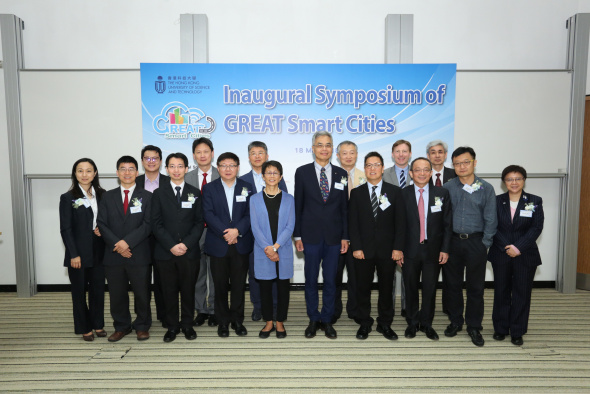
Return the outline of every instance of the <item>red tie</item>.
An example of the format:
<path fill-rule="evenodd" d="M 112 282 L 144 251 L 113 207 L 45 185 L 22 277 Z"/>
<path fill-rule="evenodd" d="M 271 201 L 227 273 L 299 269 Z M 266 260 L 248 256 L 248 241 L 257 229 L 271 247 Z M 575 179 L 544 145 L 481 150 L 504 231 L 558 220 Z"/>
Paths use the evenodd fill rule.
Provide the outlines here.
<path fill-rule="evenodd" d="M 418 206 L 420 225 L 420 244 L 421 242 L 422 244 L 425 239 L 425 212 L 424 210 L 423 189 L 419 189 L 420 195 L 419 199 Z"/>
<path fill-rule="evenodd" d="M 207 173 L 203 173 L 203 181 L 201 187 L 201 193 L 203 193 L 203 186 L 208 183 L 207 182 L 206 178 L 208 174 Z"/>
<path fill-rule="evenodd" d="M 438 187 L 442 186 L 442 184 L 440 178 L 440 173 L 437 173 L 436 176 L 437 177 L 436 181 L 435 186 L 439 186 Z"/>
<path fill-rule="evenodd" d="M 129 190 L 124 190 L 125 197 L 124 200 L 124 213 L 125 215 L 128 209 L 129 202 L 128 198 Z"/>

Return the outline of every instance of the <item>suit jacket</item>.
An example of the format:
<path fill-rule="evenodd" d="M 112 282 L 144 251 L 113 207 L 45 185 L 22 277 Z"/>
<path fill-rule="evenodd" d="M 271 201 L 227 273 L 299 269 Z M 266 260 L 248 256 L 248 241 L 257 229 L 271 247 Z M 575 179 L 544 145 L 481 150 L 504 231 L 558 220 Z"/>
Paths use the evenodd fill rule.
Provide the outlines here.
<path fill-rule="evenodd" d="M 431 186 L 429 189 L 429 197 L 425 204 L 424 208 L 429 211 L 427 214 L 426 229 L 428 257 L 437 263 L 440 252 L 449 253 L 452 234 L 452 209 L 450 196 L 448 190 L 441 187 L 435 187 Z M 413 259 L 418 254 L 420 238 L 420 226 L 418 206 L 416 199 L 415 186 L 403 188 L 402 193 L 406 208 L 406 225 L 405 229 L 406 239 L 403 255 Z M 431 207 L 435 207 L 435 197 L 439 197 L 442 203 L 441 210 L 437 212 L 433 212 Z"/>
<path fill-rule="evenodd" d="M 244 175 L 239 178 L 251 184 L 253 193 L 257 193 L 253 176 L 253 170 L 251 170 L 251 171 Z M 283 178 L 282 178 L 278 185 L 280 190 L 285 191 L 283 192 L 288 192 L 286 184 Z"/>
<path fill-rule="evenodd" d="M 326 202 L 323 201 L 320 187 L 314 164 L 310 163 L 297 168 L 295 175 L 295 213 L 296 219 L 294 233 L 294 237 L 301 237 L 304 243 L 318 244 L 323 241 L 330 245 L 340 244 L 342 240 L 348 239 L 348 191 L 345 185 L 341 191 L 335 187 L 335 183 L 341 183 L 342 178 L 347 179 L 348 175 L 345 170 L 332 164 L 332 169 L 330 193 Z"/>
<path fill-rule="evenodd" d="M 399 187 L 399 183 L 396 172 L 395 171 L 395 166 L 393 166 L 383 171 L 384 172 L 383 177 L 383 181 L 394 185 Z M 409 173 L 404 172 L 404 173 L 406 180 L 406 187 L 410 186 L 413 182 L 409 174 Z M 408 168 L 409 170 L 409 166 L 408 164 Z"/>
<path fill-rule="evenodd" d="M 175 193 L 170 184 L 163 185 L 154 191 L 152 200 L 151 217 L 152 229 L 157 241 L 154 252 L 156 260 L 171 260 L 174 256 L 169 249 L 182 242 L 189 248 L 185 256 L 190 259 L 200 259 L 200 253 L 199 241 L 204 227 L 201 193 L 199 189 L 185 182 L 180 202 L 189 202 L 189 196 L 195 199 L 188 209 L 178 204 Z"/>
<path fill-rule="evenodd" d="M 195 187 L 201 189 L 201 184 L 199 183 L 198 174 L 198 168 L 197 168 L 185 174 L 185 182 L 190 184 Z M 211 174 L 208 174 L 207 181 L 208 183 L 213 181 L 219 178 L 219 173 L 216 167 L 212 166 L 211 169 Z"/>
<path fill-rule="evenodd" d="M 262 191 L 250 197 L 250 212 L 252 232 L 255 240 L 254 245 L 254 270 L 256 279 L 269 280 L 277 278 L 276 263 L 267 258 L 263 248 L 273 244 L 268 214 Z M 281 245 L 278 250 L 279 258 L 279 279 L 288 279 L 293 277 L 293 249 L 291 239 L 295 224 L 295 205 L 293 196 L 283 191 L 279 210 L 277 238 L 276 242 Z"/>
<path fill-rule="evenodd" d="M 94 214 L 91 206 L 85 207 L 84 205 L 74 208 L 73 203 L 76 199 L 71 191 L 60 195 L 59 211 L 60 219 L 60 233 L 65 246 L 64 267 L 71 267 L 71 259 L 79 256 L 81 259 L 81 268 L 93 267 L 95 252 L 99 263 L 101 263 L 104 255 L 104 243 L 101 236 L 99 250 L 93 251 L 93 236 L 94 238 L 93 225 Z M 100 197 L 96 196 L 98 205 L 100 202 Z"/>
<path fill-rule="evenodd" d="M 541 265 L 541 258 L 536 241 L 542 231 L 544 223 L 544 214 L 543 210 L 542 199 L 535 195 L 527 193 L 523 190 L 522 194 L 515 213 L 513 220 L 511 220 L 510 208 L 510 202 L 508 193 L 501 194 L 496 197 L 498 222 L 497 231 L 493 239 L 493 243 L 489 250 L 488 256 L 488 260 L 493 263 L 499 264 L 516 263 L 524 264 L 528 266 L 536 266 Z M 504 248 L 512 244 L 521 251 L 521 255 L 513 258 L 507 255 Z M 525 217 L 521 216 L 521 210 L 525 210 L 525 205 L 532 203 L 535 207 L 531 217 Z"/>
<path fill-rule="evenodd" d="M 237 228 L 240 234 L 236 247 L 239 254 L 247 254 L 251 252 L 253 247 L 253 238 L 251 230 L 250 221 L 249 199 L 252 194 L 252 186 L 248 183 L 240 179 L 236 179 L 233 201 L 231 218 L 224 189 L 221 178 L 216 179 L 216 180 L 206 184 L 203 188 L 203 201 L 202 199 L 204 219 L 207 224 L 205 243 L 206 253 L 212 256 L 219 257 L 224 257 L 227 253 L 229 246 L 223 237 L 224 230 L 230 228 Z M 242 195 L 243 189 L 247 190 L 246 201 L 242 202 L 237 202 L 237 197 Z"/>
<path fill-rule="evenodd" d="M 456 177 L 456 174 L 454 170 L 454 169 L 449 168 L 445 167 L 443 169 L 443 184 L 447 183 L 447 182 Z M 434 186 L 435 178 L 435 176 L 432 176 L 430 180 L 430 186 Z"/>
<path fill-rule="evenodd" d="M 129 198 L 129 207 L 126 214 L 124 213 L 123 202 L 121 195 L 121 188 L 117 187 L 104 193 L 99 207 L 97 223 L 102 236 L 105 242 L 105 254 L 103 264 L 107 266 L 114 266 L 123 264 L 140 265 L 149 265 L 151 261 L 150 247 L 148 238 L 151 232 L 150 218 L 152 193 L 137 187 Z M 118 253 L 113 251 L 114 246 L 119 240 L 124 240 L 130 246 L 132 258 L 125 258 Z M 131 213 L 134 198 L 141 201 L 141 212 Z"/>
<path fill-rule="evenodd" d="M 406 211 L 400 188 L 384 181 L 380 193 L 387 196 L 390 206 L 383 210 L 379 207 L 376 219 L 374 218 L 369 191 L 369 183 L 364 184 L 352 190 L 350 199 L 349 216 L 350 249 L 353 251 L 362 250 L 366 259 L 376 258 L 385 259 L 391 259 L 393 250 L 403 250 L 405 242 L 405 229 Z"/>
<path fill-rule="evenodd" d="M 145 189 L 145 174 L 142 174 L 136 178 L 136 183 L 137 187 L 139 187 L 143 189 Z M 166 175 L 160 173 L 159 183 L 160 187 L 162 185 L 168 185 L 170 182 L 170 177 Z"/>

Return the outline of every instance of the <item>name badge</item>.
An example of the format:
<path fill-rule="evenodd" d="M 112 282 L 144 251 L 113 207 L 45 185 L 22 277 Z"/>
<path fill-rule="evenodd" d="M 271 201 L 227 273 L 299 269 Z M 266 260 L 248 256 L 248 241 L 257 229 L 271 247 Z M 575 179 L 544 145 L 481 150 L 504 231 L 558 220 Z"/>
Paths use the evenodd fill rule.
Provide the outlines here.
<path fill-rule="evenodd" d="M 520 212 L 520 216 L 523 217 L 532 217 L 533 215 L 533 211 L 521 210 Z"/>
<path fill-rule="evenodd" d="M 83 203 L 86 208 L 87 208 L 91 206 L 90 203 L 87 199 L 83 199 Z"/>
<path fill-rule="evenodd" d="M 431 212 L 433 213 L 437 212 L 441 212 L 442 210 L 441 206 L 431 206 Z"/>
<path fill-rule="evenodd" d="M 470 194 L 474 193 L 473 192 L 473 187 L 472 189 L 471 185 L 465 184 L 463 188 L 463 190 L 464 190 Z"/>
<path fill-rule="evenodd" d="M 344 190 L 344 185 L 341 183 L 335 183 L 334 187 L 339 190 Z"/>
<path fill-rule="evenodd" d="M 386 209 L 391 205 L 390 202 L 384 202 L 386 203 L 382 203 L 379 207 L 380 209 L 384 211 Z"/>
<path fill-rule="evenodd" d="M 236 196 L 236 202 L 246 202 L 246 196 L 245 196 L 239 195 L 241 196 Z"/>
<path fill-rule="evenodd" d="M 187 201 L 185 202 L 181 202 L 181 207 L 184 208 L 192 208 L 192 203 Z"/>
<path fill-rule="evenodd" d="M 135 206 L 131 207 L 130 208 L 130 212 L 131 214 L 140 213 L 142 212 L 141 207 L 137 206 L 138 207 Z"/>

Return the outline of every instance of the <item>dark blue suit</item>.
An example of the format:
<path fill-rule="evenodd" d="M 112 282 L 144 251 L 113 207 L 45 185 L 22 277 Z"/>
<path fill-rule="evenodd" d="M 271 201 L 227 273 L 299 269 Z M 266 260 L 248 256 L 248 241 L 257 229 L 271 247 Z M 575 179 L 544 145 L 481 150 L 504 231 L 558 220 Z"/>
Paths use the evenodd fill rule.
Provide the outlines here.
<path fill-rule="evenodd" d="M 220 325 L 227 325 L 231 322 L 242 323 L 244 319 L 244 296 L 245 284 L 248 267 L 248 256 L 253 248 L 253 238 L 250 226 L 249 199 L 253 192 L 252 185 L 240 179 L 236 179 L 234 193 L 232 201 L 232 213 L 231 218 L 222 179 L 219 178 L 203 186 L 203 214 L 208 230 L 206 234 L 205 245 L 207 253 L 211 258 L 211 267 L 215 288 L 215 313 Z M 240 234 L 237 244 L 231 246 L 223 239 L 224 229 L 237 228 Z M 228 300 L 228 293 L 231 289 L 231 309 Z"/>
<path fill-rule="evenodd" d="M 254 309 L 260 311 L 261 309 L 260 288 L 258 282 L 256 278 L 254 267 L 254 253 L 252 252 L 249 257 L 249 265 L 248 278 L 250 294 L 250 299 L 254 307 Z M 251 171 L 239 178 L 251 184 L 252 186 L 253 193 L 257 192 L 255 184 L 253 174 L 252 169 Z M 276 283 L 277 282 L 273 282 L 273 303 L 276 309 L 277 300 Z M 286 184 L 283 178 L 279 183 L 279 189 L 287 193 L 288 192 Z"/>
<path fill-rule="evenodd" d="M 334 313 L 334 307 L 336 288 L 336 280 L 341 244 L 341 240 L 348 240 L 348 188 L 341 183 L 342 179 L 348 179 L 346 170 L 331 164 L 331 181 L 329 195 L 324 203 L 314 163 L 301 166 L 297 169 L 295 175 L 295 207 L 296 221 L 293 237 L 300 237 L 304 245 L 305 265 L 305 295 L 308 315 L 311 321 L 319 321 L 330 324 Z M 321 263 L 323 278 L 323 303 L 321 314 L 318 310 L 319 303 L 317 282 Z M 341 185 L 342 189 L 337 188 L 336 184 Z"/>
<path fill-rule="evenodd" d="M 492 264 L 494 275 L 494 302 L 492 316 L 495 332 L 519 338 L 527 332 L 531 295 L 534 277 L 537 266 L 541 264 L 540 254 L 536 242 L 542 231 L 544 223 L 544 214 L 541 198 L 523 191 L 514 215 L 511 221 L 510 200 L 507 192 L 496 197 L 498 222 L 498 227 L 488 254 L 488 259 Z M 509 245 L 514 245 L 522 254 L 513 258 L 507 255 L 504 248 Z M 522 216 L 522 211 L 526 211 L 525 206 L 531 204 L 535 207 L 531 217 Z"/>

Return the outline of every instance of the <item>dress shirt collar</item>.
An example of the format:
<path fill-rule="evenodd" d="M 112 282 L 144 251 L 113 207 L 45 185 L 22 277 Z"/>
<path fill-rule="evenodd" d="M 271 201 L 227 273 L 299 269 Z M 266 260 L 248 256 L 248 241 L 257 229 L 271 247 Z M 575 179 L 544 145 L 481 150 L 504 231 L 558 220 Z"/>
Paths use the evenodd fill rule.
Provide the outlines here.
<path fill-rule="evenodd" d="M 125 196 L 124 190 L 129 190 L 129 196 L 128 194 L 129 202 L 130 202 L 131 197 L 133 194 L 136 187 L 136 186 L 135 182 L 134 185 L 128 189 L 124 189 L 123 186 L 120 186 L 122 199 L 124 202 Z"/>
<path fill-rule="evenodd" d="M 172 188 L 174 195 L 176 195 L 176 187 L 179 186 L 180 186 L 180 194 L 182 195 L 184 188 L 185 184 L 184 180 L 180 185 L 175 184 L 174 182 L 170 181 L 170 184 Z"/>
<path fill-rule="evenodd" d="M 370 197 L 372 194 L 373 186 L 377 186 L 377 189 L 376 187 L 375 192 L 378 198 L 382 193 L 381 193 L 383 182 L 383 180 L 381 179 L 378 184 L 374 185 L 368 181 L 367 182 L 367 183 L 369 194 Z"/>

